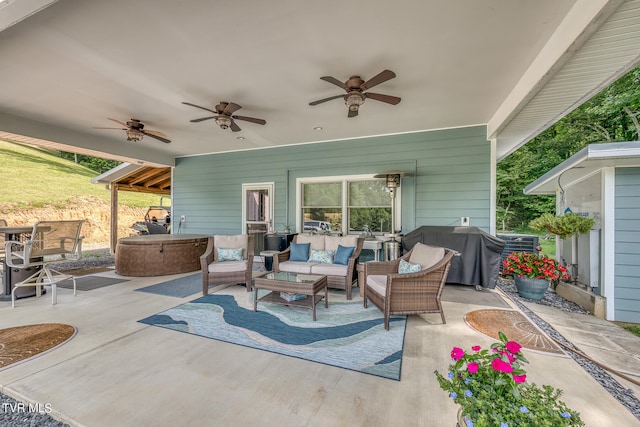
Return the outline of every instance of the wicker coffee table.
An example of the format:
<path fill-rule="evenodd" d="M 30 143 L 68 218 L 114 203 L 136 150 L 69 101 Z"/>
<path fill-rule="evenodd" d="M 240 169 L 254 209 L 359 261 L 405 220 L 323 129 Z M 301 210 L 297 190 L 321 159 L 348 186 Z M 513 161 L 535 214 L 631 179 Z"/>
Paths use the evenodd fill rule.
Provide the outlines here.
<path fill-rule="evenodd" d="M 316 306 L 323 298 L 328 309 L 328 296 L 327 277 L 323 275 L 315 275 L 285 272 L 272 272 L 256 278 L 253 281 L 253 292 L 254 312 L 257 311 L 257 305 L 258 301 L 274 303 L 291 306 L 298 306 L 312 309 L 313 322 L 316 320 Z M 303 299 L 288 301 L 281 297 L 280 292 L 285 292 L 290 294 L 307 295 Z M 273 291 L 268 294 L 258 299 L 258 289 L 263 289 Z M 324 295 L 318 295 L 324 288 Z"/>

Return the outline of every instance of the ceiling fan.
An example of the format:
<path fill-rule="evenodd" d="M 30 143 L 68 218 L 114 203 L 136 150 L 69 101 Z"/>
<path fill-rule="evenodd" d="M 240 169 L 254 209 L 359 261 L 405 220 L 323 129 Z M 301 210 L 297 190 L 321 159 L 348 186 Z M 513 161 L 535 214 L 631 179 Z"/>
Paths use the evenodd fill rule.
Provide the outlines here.
<path fill-rule="evenodd" d="M 393 96 L 369 92 L 364 92 L 374 87 L 395 77 L 395 73 L 389 70 L 385 70 L 365 82 L 360 76 L 352 76 L 344 83 L 331 76 L 322 76 L 321 80 L 331 83 L 345 90 L 347 95 L 338 95 L 308 103 L 312 106 L 328 101 L 342 97 L 348 107 L 348 117 L 354 117 L 358 115 L 359 108 L 365 101 L 368 98 L 394 105 L 398 104 L 401 100 L 401 98 Z"/>
<path fill-rule="evenodd" d="M 170 143 L 171 141 L 167 139 L 165 134 L 161 132 L 153 130 L 145 130 L 144 125 L 139 119 L 131 119 L 125 123 L 115 119 L 109 118 L 107 119 L 117 123 L 122 126 L 122 128 L 110 127 L 94 127 L 94 129 L 114 129 L 125 130 L 127 137 L 127 141 L 141 141 L 145 135 L 153 138 L 165 143 Z"/>
<path fill-rule="evenodd" d="M 242 120 L 257 124 L 263 125 L 267 122 L 262 119 L 236 115 L 233 115 L 233 113 L 243 107 L 231 102 L 225 102 L 223 101 L 216 105 L 214 110 L 183 101 L 183 104 L 202 109 L 215 114 L 214 116 L 209 116 L 197 119 L 189 120 L 194 123 L 206 120 L 214 119 L 221 129 L 231 128 L 232 132 L 239 132 L 241 129 L 234 120 Z"/>

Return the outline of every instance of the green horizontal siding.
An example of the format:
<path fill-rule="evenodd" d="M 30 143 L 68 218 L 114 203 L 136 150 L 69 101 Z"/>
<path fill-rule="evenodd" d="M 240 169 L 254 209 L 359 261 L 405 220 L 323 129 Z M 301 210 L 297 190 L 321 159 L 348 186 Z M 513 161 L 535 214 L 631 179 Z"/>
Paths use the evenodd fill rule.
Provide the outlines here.
<path fill-rule="evenodd" d="M 615 182 L 615 299 L 615 320 L 629 322 L 640 323 L 640 195 L 640 168 L 617 168 Z"/>
<path fill-rule="evenodd" d="M 476 127 L 358 139 L 180 158 L 176 162 L 172 184 L 174 217 L 187 216 L 182 233 L 238 233 L 242 231 L 242 183 L 275 182 L 275 224 L 278 229 L 283 222 L 295 223 L 295 183 L 297 178 L 381 173 L 395 168 L 413 173 L 414 177 L 403 179 L 401 189 L 403 233 L 407 233 L 420 225 L 459 225 L 461 216 L 470 216 L 472 225 L 489 232 L 490 188 L 490 145 L 486 138 L 486 127 Z"/>

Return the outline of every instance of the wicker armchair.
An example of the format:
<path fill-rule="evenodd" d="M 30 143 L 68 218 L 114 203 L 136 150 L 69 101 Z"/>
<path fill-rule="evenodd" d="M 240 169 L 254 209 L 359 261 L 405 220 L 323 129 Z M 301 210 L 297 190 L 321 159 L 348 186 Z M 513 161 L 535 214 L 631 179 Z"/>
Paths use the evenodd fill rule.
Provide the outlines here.
<path fill-rule="evenodd" d="M 251 291 L 251 286 L 254 252 L 254 235 L 215 235 L 209 237 L 207 247 L 204 253 L 200 258 L 201 269 L 202 273 L 202 289 L 203 295 L 208 295 L 210 285 L 227 284 L 245 284 L 248 292 Z M 224 260 L 220 258 L 218 249 L 242 249 L 242 260 Z"/>
<path fill-rule="evenodd" d="M 363 293 L 364 307 L 367 308 L 369 300 L 384 313 L 384 328 L 389 331 L 389 321 L 391 314 L 406 315 L 424 313 L 441 313 L 442 323 L 446 323 L 440 300 L 452 259 L 456 252 L 450 249 L 433 247 L 418 243 L 414 248 L 402 257 L 392 261 L 364 263 L 364 272 L 365 276 Z M 421 264 L 424 268 L 418 272 L 403 274 L 397 273 L 401 259 L 414 264 Z"/>

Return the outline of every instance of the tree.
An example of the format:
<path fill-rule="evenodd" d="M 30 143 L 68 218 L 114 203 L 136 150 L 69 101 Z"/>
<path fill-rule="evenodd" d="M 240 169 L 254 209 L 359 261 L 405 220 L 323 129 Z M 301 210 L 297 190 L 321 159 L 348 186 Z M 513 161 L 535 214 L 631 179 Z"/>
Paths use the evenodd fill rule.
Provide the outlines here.
<path fill-rule="evenodd" d="M 524 196 L 523 191 L 526 186 L 589 144 L 622 141 L 640 140 L 640 67 L 632 70 L 526 144 L 499 163 L 497 167 L 497 228 L 503 230 L 528 224 L 530 220 L 546 212 L 555 212 L 554 196 Z"/>
<path fill-rule="evenodd" d="M 67 152 L 58 152 L 60 157 L 66 159 L 71 160 L 78 164 L 84 166 L 101 174 L 121 164 L 121 162 L 90 156 Z"/>

